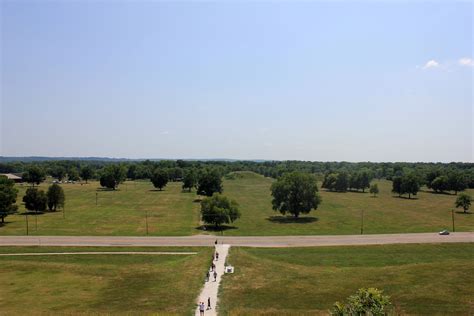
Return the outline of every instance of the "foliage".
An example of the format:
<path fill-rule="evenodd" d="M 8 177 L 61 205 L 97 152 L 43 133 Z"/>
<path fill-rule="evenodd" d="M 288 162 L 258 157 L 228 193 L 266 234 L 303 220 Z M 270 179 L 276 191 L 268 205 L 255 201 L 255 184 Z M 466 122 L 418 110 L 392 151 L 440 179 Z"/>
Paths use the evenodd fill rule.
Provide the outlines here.
<path fill-rule="evenodd" d="M 80 179 L 78 170 L 75 168 L 71 168 L 68 173 L 68 180 L 71 181 L 79 181 L 79 179 Z"/>
<path fill-rule="evenodd" d="M 109 165 L 105 167 L 101 174 L 100 179 L 100 185 L 103 187 L 109 188 L 115 190 L 121 182 L 122 183 L 126 178 L 126 169 L 125 167 L 121 165 L 117 165 L 113 164 L 114 165 Z"/>
<path fill-rule="evenodd" d="M 31 183 L 34 187 L 35 184 L 39 185 L 40 183 L 44 181 L 45 177 L 45 173 L 43 169 L 35 165 L 31 165 L 23 175 L 23 180 L 27 182 L 27 183 Z"/>
<path fill-rule="evenodd" d="M 160 191 L 167 185 L 168 181 L 168 175 L 167 171 L 163 169 L 157 168 L 153 173 L 151 177 L 151 182 L 153 183 L 154 187 L 159 189 Z"/>
<path fill-rule="evenodd" d="M 399 177 L 394 177 L 392 181 L 392 192 L 398 193 L 399 195 L 400 196 L 406 194 L 410 195 L 409 196 L 409 200 L 411 197 L 411 195 L 417 195 L 418 191 L 419 191 L 420 185 L 418 177 L 413 173 L 409 173 Z"/>
<path fill-rule="evenodd" d="M 379 193 L 379 189 L 377 184 L 375 183 L 371 185 L 370 188 L 369 192 L 374 195 L 374 197 Z"/>
<path fill-rule="evenodd" d="M 14 181 L 9 179 L 4 176 L 0 176 L 0 216 L 2 220 L 2 223 L 4 223 L 4 218 L 9 215 L 15 213 L 17 210 L 16 200 L 18 192 L 14 185 L 15 185 Z"/>
<path fill-rule="evenodd" d="M 284 215 L 287 213 L 293 214 L 295 218 L 299 217 L 300 213 L 307 214 L 313 209 L 317 209 L 318 205 L 321 203 L 321 199 L 317 192 L 318 192 L 316 179 L 313 175 L 295 172 L 284 175 L 271 185 L 271 190 L 273 198 L 272 202 L 272 206 L 275 211 L 279 211 Z"/>
<path fill-rule="evenodd" d="M 379 316 L 388 315 L 389 306 L 391 305 L 389 296 L 383 295 L 383 291 L 373 288 L 361 288 L 355 294 L 348 297 L 346 305 L 337 301 L 333 306 L 332 315 L 341 315 L 339 316 L 350 315 L 358 316 L 361 315 L 368 315 Z"/>
<path fill-rule="evenodd" d="M 216 169 L 210 169 L 212 170 L 207 170 L 201 173 L 198 177 L 198 181 L 197 194 L 207 196 L 211 196 L 215 193 L 222 193 L 223 189 L 221 176 Z"/>
<path fill-rule="evenodd" d="M 455 202 L 455 207 L 457 208 L 462 207 L 465 213 L 466 213 L 469 208 L 470 208 L 472 199 L 471 196 L 465 193 L 460 193 Z"/>
<path fill-rule="evenodd" d="M 37 212 L 42 212 L 46 210 L 47 201 L 47 197 L 44 191 L 43 190 L 39 190 L 35 188 L 28 188 L 24 197 L 23 196 L 23 201 L 25 204 L 25 209 Z"/>
<path fill-rule="evenodd" d="M 448 180 L 449 179 L 445 176 L 439 176 L 434 179 L 431 182 L 429 187 L 435 191 L 436 192 L 443 192 L 449 189 Z"/>
<path fill-rule="evenodd" d="M 56 211 L 58 207 L 59 208 L 63 208 L 65 203 L 65 196 L 63 188 L 60 185 L 56 184 L 52 184 L 48 189 L 47 194 L 46 192 L 47 197 L 47 201 L 48 207 L 50 211 Z"/>
<path fill-rule="evenodd" d="M 80 176 L 87 184 L 88 182 L 88 180 L 92 179 L 94 175 L 94 172 L 90 165 L 83 165 L 85 166 L 81 166 L 80 171 Z"/>
<path fill-rule="evenodd" d="M 201 202 L 201 218 L 204 223 L 211 224 L 217 227 L 223 224 L 228 224 L 232 223 L 236 220 L 241 216 L 238 206 L 237 202 L 219 194 L 215 194 L 211 197 L 204 198 Z"/>
<path fill-rule="evenodd" d="M 194 188 L 195 187 L 197 182 L 197 178 L 196 174 L 194 170 L 190 169 L 191 170 L 186 171 L 183 178 L 183 182 L 182 189 L 188 189 L 190 193 L 193 187 Z"/>

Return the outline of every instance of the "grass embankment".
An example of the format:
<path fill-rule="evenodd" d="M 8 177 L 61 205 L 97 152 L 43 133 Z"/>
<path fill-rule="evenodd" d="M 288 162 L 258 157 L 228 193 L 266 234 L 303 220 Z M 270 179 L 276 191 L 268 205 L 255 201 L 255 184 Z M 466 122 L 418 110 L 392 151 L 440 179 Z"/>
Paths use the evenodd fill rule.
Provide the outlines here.
<path fill-rule="evenodd" d="M 128 314 L 149 314 L 154 313 L 190 315 L 194 307 L 194 302 L 202 286 L 203 274 L 207 267 L 212 252 L 212 248 L 180 248 L 162 247 L 156 248 L 146 247 L 125 248 L 59 247 L 0 247 L 0 253 L 41 252 L 104 251 L 156 251 L 199 252 L 195 255 L 57 255 L 50 256 L 0 257 L 0 315 L 53 314 Z"/>
<path fill-rule="evenodd" d="M 236 175 L 236 180 L 224 180 L 224 194 L 235 200 L 239 203 L 242 215 L 233 228 L 224 231 L 224 235 L 314 235 L 359 234 L 361 223 L 361 211 L 364 210 L 364 233 L 397 233 L 436 232 L 446 228 L 451 229 L 451 212 L 456 196 L 447 194 L 434 194 L 428 191 L 421 191 L 416 198 L 410 200 L 391 194 L 391 181 L 377 181 L 381 193 L 375 198 L 368 193 L 349 192 L 340 193 L 320 191 L 323 201 L 317 210 L 296 220 L 290 217 L 284 217 L 271 209 L 270 185 L 274 180 L 249 172 L 243 172 Z M 35 216 L 29 216 L 29 235 L 107 235 L 146 236 L 146 216 L 148 215 L 148 235 L 163 236 L 193 235 L 212 232 L 199 230 L 199 214 L 200 206 L 195 192 L 182 192 L 180 183 L 169 183 L 163 191 L 156 191 L 148 180 L 123 183 L 117 191 L 107 191 L 100 189 L 97 182 L 82 185 L 78 184 L 64 184 L 66 199 L 65 220 L 61 212 L 47 213 L 37 216 L 38 227 L 35 231 Z M 26 235 L 24 207 L 21 203 L 27 185 L 19 186 L 20 192 L 18 200 L 20 214 L 6 217 L 6 224 L 0 227 L 0 235 Z M 474 231 L 474 214 L 464 214 L 455 212 L 456 231 Z M 45 183 L 39 187 L 45 190 L 49 184 Z M 474 196 L 474 190 L 467 191 Z M 99 198 L 96 206 L 96 192 Z"/>
<path fill-rule="evenodd" d="M 474 313 L 474 302 L 472 294 L 474 282 L 474 244 L 429 244 L 427 245 L 401 245 L 301 248 L 232 248 L 227 261 L 235 266 L 235 273 L 224 277 L 221 292 L 221 309 L 224 315 L 258 315 L 267 314 L 290 315 L 310 315 L 327 313 L 335 301 L 343 301 L 362 287 L 375 287 L 383 290 L 390 296 L 396 310 L 402 314 L 447 315 L 466 315 Z"/>

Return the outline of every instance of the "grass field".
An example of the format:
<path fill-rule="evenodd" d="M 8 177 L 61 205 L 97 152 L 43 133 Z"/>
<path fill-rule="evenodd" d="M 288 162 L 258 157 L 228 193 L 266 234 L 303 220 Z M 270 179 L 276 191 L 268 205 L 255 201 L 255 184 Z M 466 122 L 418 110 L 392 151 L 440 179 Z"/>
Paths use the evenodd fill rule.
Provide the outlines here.
<path fill-rule="evenodd" d="M 279 315 L 311 315 L 328 313 L 335 301 L 343 301 L 360 287 L 377 287 L 390 296 L 395 309 L 402 314 L 445 315 L 468 315 L 474 313 L 474 299 L 472 294 L 474 289 L 474 247 L 470 244 L 428 244 L 426 245 L 401 245 L 305 248 L 232 248 L 227 261 L 235 267 L 235 273 L 224 277 L 220 296 L 221 302 L 220 308 L 224 315 L 249 315 L 276 314 L 277 310 Z"/>
<path fill-rule="evenodd" d="M 420 192 L 416 198 L 411 200 L 399 198 L 391 193 L 391 181 L 377 181 L 380 191 L 379 197 L 374 198 L 368 193 L 358 193 L 354 192 L 340 193 L 320 191 L 323 201 L 317 210 L 295 221 L 291 218 L 282 216 L 271 209 L 270 186 L 273 180 L 253 173 L 239 173 L 235 180 L 224 180 L 224 194 L 234 199 L 239 203 L 242 216 L 235 224 L 235 228 L 226 230 L 223 235 L 297 235 L 360 234 L 361 213 L 364 209 L 364 233 L 392 233 L 435 232 L 446 228 L 451 229 L 451 212 L 456 196 L 445 194 L 434 194 L 430 192 Z M 29 216 L 29 234 L 36 235 L 146 235 L 146 215 L 148 219 L 148 235 L 187 235 L 209 233 L 198 229 L 200 204 L 195 201 L 197 197 L 195 193 L 182 192 L 180 183 L 171 183 L 162 191 L 156 191 L 148 180 L 123 183 L 118 191 L 103 191 L 95 181 L 86 185 L 74 184 L 63 184 L 66 195 L 66 205 L 65 220 L 61 212 L 44 214 L 37 216 L 38 226 L 36 231 L 35 216 Z M 7 222 L 0 230 L 0 235 L 26 235 L 24 207 L 20 204 L 20 214 L 6 217 Z M 456 231 L 474 231 L 474 214 L 455 213 Z M 26 189 L 26 185 L 20 187 L 19 202 Z M 45 190 L 49 184 L 44 183 L 40 187 Z M 469 194 L 474 195 L 474 190 L 468 190 Z M 96 205 L 96 192 L 98 196 L 98 205 Z"/>
<path fill-rule="evenodd" d="M 202 286 L 204 272 L 209 265 L 212 248 L 113 248 L 29 247 L 0 247 L 0 253 L 35 252 L 100 251 L 196 251 L 197 255 L 84 255 L 17 257 L 0 257 L 0 315 L 53 314 L 98 314 L 102 313 L 113 314 L 141 315 L 154 313 L 190 315 L 194 308 L 194 302 Z"/>

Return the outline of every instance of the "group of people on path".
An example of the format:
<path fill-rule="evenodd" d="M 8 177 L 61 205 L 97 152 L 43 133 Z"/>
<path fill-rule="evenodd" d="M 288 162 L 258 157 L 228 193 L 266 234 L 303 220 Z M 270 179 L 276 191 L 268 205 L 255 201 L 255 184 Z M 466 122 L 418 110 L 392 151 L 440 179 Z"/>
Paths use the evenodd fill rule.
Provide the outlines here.
<path fill-rule="evenodd" d="M 203 316 L 205 311 L 205 303 L 200 301 L 199 306 L 200 315 Z M 213 309 L 211 307 L 211 301 L 209 296 L 208 298 L 207 306 L 207 310 Z"/>
<path fill-rule="evenodd" d="M 219 255 L 219 254 L 216 250 L 215 252 L 212 256 L 212 261 L 210 269 L 207 271 L 206 276 L 206 282 L 208 282 L 210 278 L 210 272 L 213 272 L 214 282 L 218 281 L 217 280 L 217 275 L 216 266 L 213 260 L 218 261 Z M 207 309 L 204 302 L 199 302 L 199 306 L 200 316 L 204 316 L 205 310 L 208 310 L 212 309 L 211 306 L 211 300 L 208 296 Z M 217 239 L 215 243 L 217 246 Z"/>

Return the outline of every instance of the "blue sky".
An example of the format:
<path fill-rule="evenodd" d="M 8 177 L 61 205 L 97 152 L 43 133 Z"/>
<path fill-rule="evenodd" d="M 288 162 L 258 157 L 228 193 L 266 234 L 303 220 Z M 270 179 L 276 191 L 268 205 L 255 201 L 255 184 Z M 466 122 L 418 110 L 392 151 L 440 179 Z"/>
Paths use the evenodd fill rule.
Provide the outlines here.
<path fill-rule="evenodd" d="M 473 2 L 467 2 L 257 2 L 212 2 L 26 1 L 1 1 L 1 122 L 0 155 L 93 156 L 140 158 L 210 158 L 372 161 L 473 161 Z"/>

